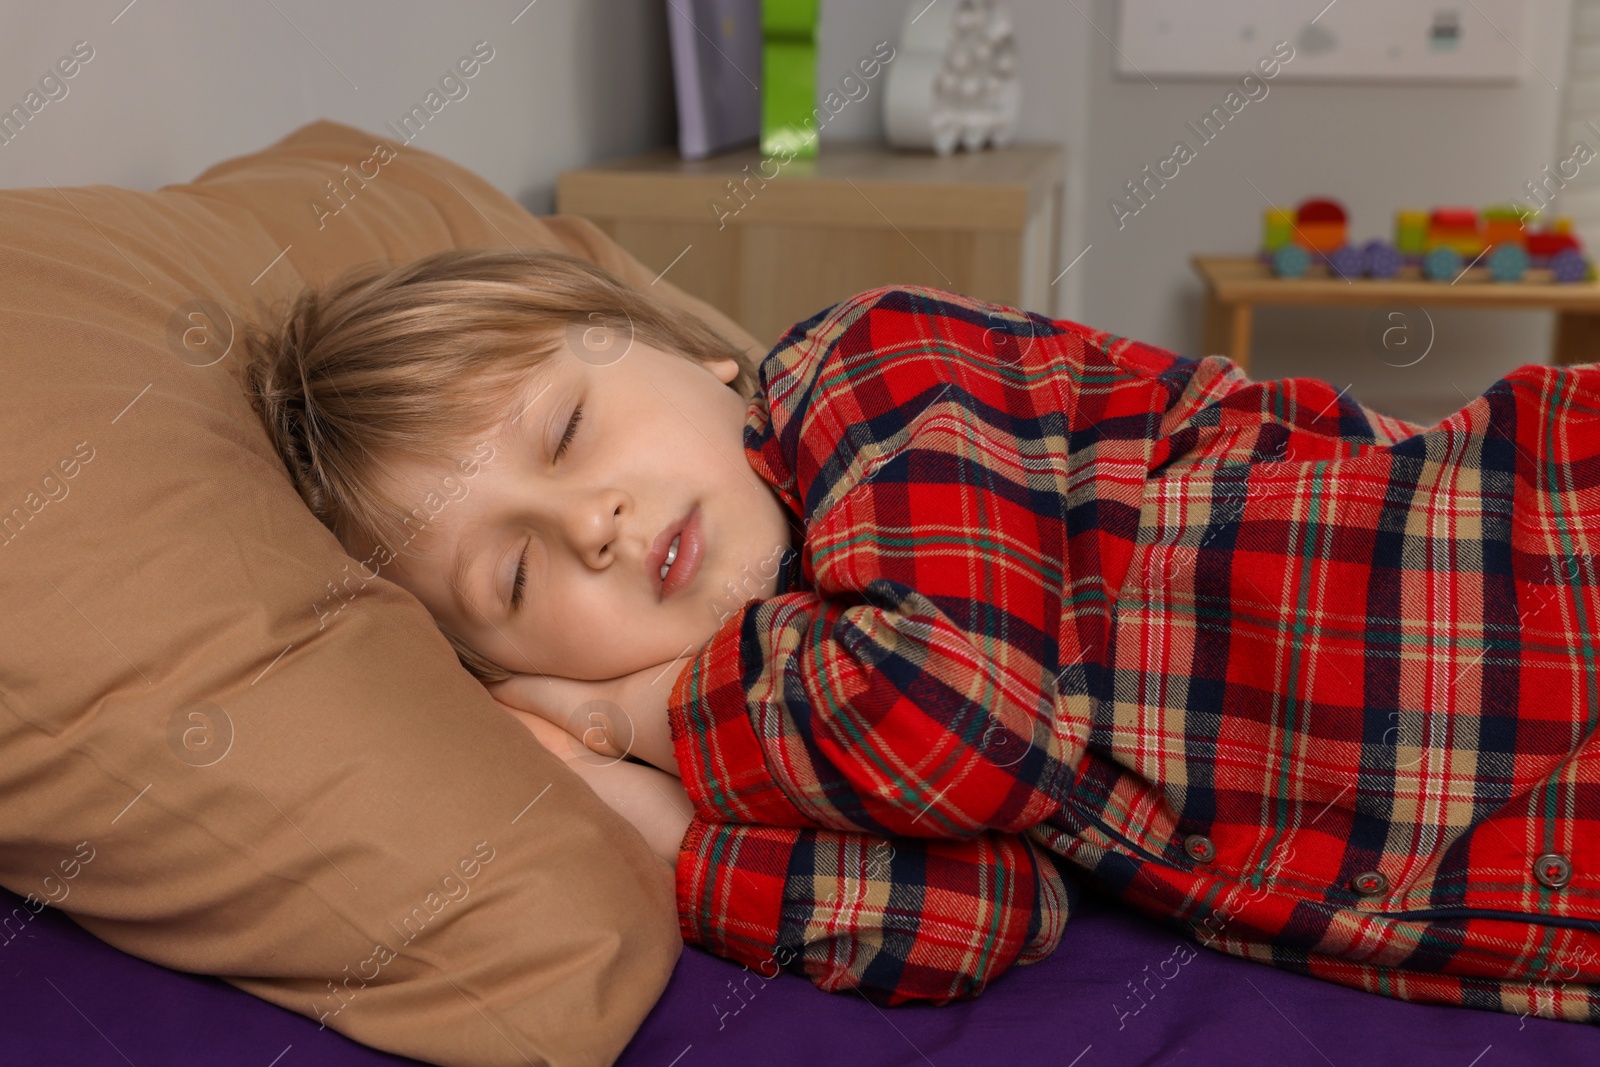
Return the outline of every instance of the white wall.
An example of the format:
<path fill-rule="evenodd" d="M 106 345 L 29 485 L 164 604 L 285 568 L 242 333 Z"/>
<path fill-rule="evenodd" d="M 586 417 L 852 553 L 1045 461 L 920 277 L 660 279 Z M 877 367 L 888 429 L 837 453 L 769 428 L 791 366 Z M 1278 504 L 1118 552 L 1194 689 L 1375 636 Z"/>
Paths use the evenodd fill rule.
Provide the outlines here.
<path fill-rule="evenodd" d="M 467 165 L 538 213 L 552 210 L 554 179 L 561 170 L 671 142 L 674 118 L 663 2 L 659 0 L 539 0 L 518 17 L 528 0 L 462 3 L 294 0 L 140 0 L 123 12 L 124 0 L 68 5 L 5 0 L 0 5 L 0 104 L 9 109 L 77 39 L 90 43 L 95 55 L 68 83 L 67 96 L 47 104 L 13 141 L 0 146 L 0 187 L 111 183 L 141 189 L 186 180 L 220 159 L 257 149 L 306 122 L 325 116 L 377 132 L 409 110 L 476 41 L 487 40 L 495 55 L 411 142 Z"/>
<path fill-rule="evenodd" d="M 1095 324 L 1192 352 L 1200 341 L 1200 291 L 1185 260 L 1194 251 L 1248 251 L 1258 242 L 1263 199 L 1250 182 L 1277 203 L 1292 204 L 1312 193 L 1334 194 L 1349 207 L 1353 238 L 1390 237 L 1395 207 L 1503 202 L 1518 196 L 1523 183 L 1554 162 L 1560 93 L 1530 67 L 1516 87 L 1399 86 L 1274 83 L 1267 98 L 1252 103 L 1119 233 L 1106 200 L 1145 165 L 1169 154 L 1184 125 L 1220 102 L 1225 87 L 1216 83 L 1164 84 L 1158 92 L 1143 81 L 1111 77 L 1108 49 L 1096 49 L 1093 67 L 1089 239 L 1099 260 L 1085 276 L 1085 316 Z M 1437 334 L 1432 352 L 1414 367 L 1397 369 L 1366 345 L 1366 310 L 1283 309 L 1260 313 L 1252 376 L 1263 379 L 1305 374 L 1352 386 L 1352 396 L 1395 414 L 1440 417 L 1464 403 L 1457 386 L 1471 398 L 1503 373 L 1524 362 L 1547 362 L 1553 316 L 1544 312 L 1434 311 Z M 1559 86 L 1563 80 L 1566 3 L 1531 3 L 1526 37 L 1518 46 Z M 1293 39 L 1297 26 L 1291 22 L 1271 40 Z M 1283 5 L 1315 12 L 1319 3 Z"/>
<path fill-rule="evenodd" d="M 1093 246 L 1062 283 L 1055 313 L 1196 356 L 1200 345 L 1201 289 L 1188 263 L 1194 253 L 1251 253 L 1259 241 L 1262 195 L 1289 206 L 1314 193 L 1336 196 L 1350 208 L 1353 237 L 1390 237 L 1394 208 L 1455 203 L 1478 206 L 1518 197 L 1523 183 L 1565 156 L 1556 154 L 1560 92 L 1565 77 L 1568 0 L 1530 1 L 1528 23 L 1516 45 L 1528 58 L 1521 83 L 1511 88 L 1273 83 L 1266 98 L 1251 103 L 1120 231 L 1107 202 L 1146 166 L 1168 157 L 1188 122 L 1221 102 L 1227 83 L 1124 78 L 1114 74 L 1112 44 L 1116 26 L 1115 0 L 1002 0 L 1017 24 L 1025 96 L 1022 135 L 1068 143 L 1068 183 L 1077 185 L 1062 237 L 1065 260 Z M 1437 339 L 1428 357 L 1411 369 L 1382 363 L 1365 342 L 1366 311 L 1296 309 L 1260 312 L 1251 375 L 1259 379 L 1309 375 L 1352 386 L 1356 398 L 1398 415 L 1434 419 L 1462 404 L 1456 386 L 1471 396 L 1520 363 L 1547 361 L 1552 317 L 1543 312 L 1436 311 Z M 823 65 L 848 63 L 849 45 L 896 23 L 907 4 L 901 0 L 834 0 L 825 7 Z M 1287 39 L 1326 5 L 1326 0 L 1285 0 L 1283 31 L 1266 42 Z M 867 116 L 845 113 L 827 132 L 876 134 Z M 1434 6 L 1431 0 L 1395 0 Z"/>
<path fill-rule="evenodd" d="M 1563 157 L 1585 158 L 1574 150 L 1579 143 L 1600 154 L 1600 0 L 1572 0 L 1572 31 L 1569 42 L 1568 76 L 1564 86 L 1564 104 L 1558 144 L 1565 149 Z M 1585 242 L 1600 244 L 1600 166 L 1592 158 L 1557 195 L 1556 208 L 1568 213 Z M 1565 174 L 1571 175 L 1570 165 Z"/>
<path fill-rule="evenodd" d="M 1018 43 L 1024 99 L 1017 140 L 1058 142 L 1064 145 L 1065 206 L 1062 223 L 1063 266 L 1084 246 L 1088 199 L 1092 186 L 1088 144 L 1091 52 L 1105 43 L 1066 0 L 998 0 L 1012 16 Z M 818 85 L 831 83 L 880 40 L 898 41 L 899 29 L 908 11 L 923 12 L 928 0 L 823 0 Z M 846 108 L 823 129 L 822 142 L 883 138 L 881 85 L 863 102 L 872 106 Z M 1055 285 L 1056 306 L 1034 310 L 1101 324 L 1094 316 L 1080 312 L 1084 260 Z M 1089 0 L 1072 0 L 1086 11 Z M 1109 33 L 1112 24 L 1101 23 Z"/>
<path fill-rule="evenodd" d="M 214 161 L 260 147 L 310 119 L 326 116 L 378 131 L 407 111 L 475 41 L 488 40 L 496 56 L 413 142 L 472 167 L 535 212 L 550 211 L 554 178 L 561 170 L 672 141 L 674 118 L 663 0 L 553 0 L 452 3 L 292 0 L 151 0 L 50 6 L 0 0 L 0 106 L 17 101 L 80 38 L 94 46 L 95 57 L 14 141 L 0 146 L 0 186 L 105 182 L 144 189 L 189 178 Z M 1200 290 L 1187 262 L 1194 252 L 1250 252 L 1258 240 L 1262 199 L 1245 178 L 1282 204 L 1319 192 L 1345 200 L 1358 238 L 1386 235 L 1396 206 L 1509 200 L 1557 154 L 1558 93 L 1530 66 L 1515 87 L 1434 87 L 1275 83 L 1120 232 L 1106 204 L 1125 182 L 1169 152 L 1182 127 L 1220 101 L 1225 83 L 1127 80 L 1113 74 L 1108 35 L 1115 37 L 1115 0 L 1004 0 L 1018 28 L 1024 86 L 1023 139 L 1065 141 L 1068 196 L 1061 241 L 1066 259 L 1094 247 L 1058 285 L 1054 312 L 1194 355 L 1200 344 Z M 1441 415 L 1515 365 L 1546 360 L 1551 326 L 1548 313 L 1459 312 L 1435 315 L 1439 338 L 1426 361 L 1404 370 L 1381 363 L 1365 344 L 1363 311 L 1262 312 L 1252 373 L 1258 379 L 1306 374 L 1352 384 L 1358 399 L 1412 418 Z M 880 40 L 893 39 L 910 0 L 825 0 L 818 80 L 831 84 Z M 1564 81 L 1569 0 L 1529 0 L 1530 19 L 1517 47 L 1558 85 Z M 829 123 L 823 140 L 881 136 L 881 90 Z M 1325 0 L 1284 0 L 1285 38 L 1325 5 Z"/>

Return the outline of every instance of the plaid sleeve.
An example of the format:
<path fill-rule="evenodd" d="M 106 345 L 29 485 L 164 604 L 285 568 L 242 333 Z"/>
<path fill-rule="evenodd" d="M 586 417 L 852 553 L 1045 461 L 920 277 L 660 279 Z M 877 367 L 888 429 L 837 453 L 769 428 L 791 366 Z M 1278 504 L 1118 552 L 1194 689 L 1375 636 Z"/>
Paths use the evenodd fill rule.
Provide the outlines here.
<path fill-rule="evenodd" d="M 959 841 L 895 838 L 840 831 L 718 823 L 696 816 L 680 845 L 677 880 L 680 927 L 685 940 L 743 964 L 767 980 L 783 970 L 804 976 L 825 992 L 855 991 L 883 1007 L 919 1000 L 941 1004 L 975 997 L 1009 967 L 1042 960 L 1056 949 L 1076 893 L 1062 878 L 1049 855 L 1028 837 L 992 832 Z"/>
<path fill-rule="evenodd" d="M 766 408 L 747 423 L 745 443 L 752 464 L 805 519 L 801 565 L 809 587 L 750 602 L 722 627 L 676 683 L 668 708 L 684 783 L 700 810 L 721 821 L 870 832 L 890 836 L 961 838 L 992 830 L 1021 833 L 1057 811 L 1081 759 L 1088 726 L 1055 713 L 1067 550 L 1061 511 L 1068 477 L 1060 379 L 1050 366 L 1061 324 L 930 290 L 896 288 L 865 293 L 792 330 L 761 366 Z"/>
<path fill-rule="evenodd" d="M 1055 500 L 1026 500 L 1031 456 L 1022 456 L 1016 426 L 1060 412 L 1063 401 L 1019 358 L 1049 321 L 931 291 L 895 289 L 865 294 L 794 328 L 763 365 L 764 402 L 753 404 L 744 442 L 753 466 L 806 524 L 801 587 L 744 606 L 723 624 L 675 684 L 667 710 L 683 782 L 696 809 L 676 866 L 681 929 L 685 939 L 769 975 L 788 968 L 827 990 L 853 989 L 883 1005 L 974 997 L 1008 967 L 1045 958 L 1058 944 L 1072 897 L 1050 855 L 1025 831 L 1053 811 L 1081 753 L 1080 731 L 1056 731 L 1054 677 L 1064 548 Z"/>

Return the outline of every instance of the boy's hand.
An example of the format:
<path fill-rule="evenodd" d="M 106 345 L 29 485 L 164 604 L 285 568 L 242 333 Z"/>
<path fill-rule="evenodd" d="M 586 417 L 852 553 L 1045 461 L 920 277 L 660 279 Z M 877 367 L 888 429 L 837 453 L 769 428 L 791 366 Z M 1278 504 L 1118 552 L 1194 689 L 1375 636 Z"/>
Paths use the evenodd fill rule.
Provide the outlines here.
<path fill-rule="evenodd" d="M 563 760 L 570 760 L 585 750 L 580 741 L 561 727 L 552 723 L 539 715 L 505 703 L 494 697 L 491 689 L 491 696 L 498 706 L 510 714 L 530 730 L 541 745 Z"/>
<path fill-rule="evenodd" d="M 671 774 L 678 775 L 666 712 L 671 689 L 693 657 L 685 656 L 617 678 L 598 681 L 581 681 L 546 675 L 518 675 L 486 687 L 495 700 L 514 713 L 521 712 L 538 718 L 569 736 L 566 742 L 551 735 L 552 740 L 572 749 L 562 757 L 600 763 L 592 754 L 598 754 L 614 762 L 632 754 Z"/>
<path fill-rule="evenodd" d="M 485 686 L 493 698 L 523 721 L 542 743 L 567 760 L 594 753 L 619 759 L 626 754 L 631 735 L 627 722 L 619 722 L 613 688 L 615 680 L 587 682 L 546 675 L 517 674 L 507 680 Z"/>
<path fill-rule="evenodd" d="M 670 875 L 675 870 L 681 842 L 692 819 L 693 808 L 679 779 L 654 768 L 616 759 L 598 763 L 579 757 L 593 754 L 579 739 L 560 726 L 547 721 L 542 715 L 508 704 L 493 694 L 497 688 L 503 693 L 520 687 L 507 685 L 513 680 L 486 687 L 497 704 L 524 724 L 542 745 L 562 759 L 568 768 L 578 774 L 603 801 L 639 831 L 655 855 L 663 861 Z M 538 676 L 516 676 L 536 681 Z"/>

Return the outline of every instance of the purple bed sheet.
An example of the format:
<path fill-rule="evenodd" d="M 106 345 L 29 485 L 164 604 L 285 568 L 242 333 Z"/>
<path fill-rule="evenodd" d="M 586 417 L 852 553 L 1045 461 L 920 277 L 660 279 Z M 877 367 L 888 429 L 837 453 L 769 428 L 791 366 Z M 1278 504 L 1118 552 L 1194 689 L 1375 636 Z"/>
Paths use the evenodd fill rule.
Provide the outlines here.
<path fill-rule="evenodd" d="M 1055 955 L 1042 962 L 1008 971 L 975 1001 L 881 1009 L 854 993 L 826 994 L 787 972 L 767 982 L 736 964 L 687 946 L 665 993 L 619 1060 L 622 1067 L 698 1067 L 709 1064 L 933 1065 L 1042 1063 L 1090 1067 L 1109 1064 L 1217 1065 L 1296 1064 L 1498 1067 L 1509 1063 L 1600 1063 L 1600 1027 L 1459 1008 L 1404 1003 L 1223 955 L 1087 889 Z M 276 1067 L 369 1067 L 416 1062 L 375 1051 L 211 978 L 178 973 L 131 957 L 100 942 L 51 908 L 0 944 L 0 1064 L 116 1067 L 203 1063 Z M 0 890 L 0 913 L 8 913 L 20 900 Z M 1130 982 L 1150 991 L 1136 1000 Z"/>

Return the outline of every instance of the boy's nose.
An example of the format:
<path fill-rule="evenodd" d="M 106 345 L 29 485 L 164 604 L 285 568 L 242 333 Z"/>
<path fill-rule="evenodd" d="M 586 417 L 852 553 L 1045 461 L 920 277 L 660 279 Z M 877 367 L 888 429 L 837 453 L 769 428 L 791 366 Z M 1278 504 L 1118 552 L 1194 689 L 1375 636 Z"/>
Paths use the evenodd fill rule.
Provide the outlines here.
<path fill-rule="evenodd" d="M 592 494 L 585 500 L 565 510 L 567 534 L 574 548 L 590 566 L 603 566 L 608 564 L 622 544 L 626 506 L 626 498 L 620 491 L 608 490 Z"/>

